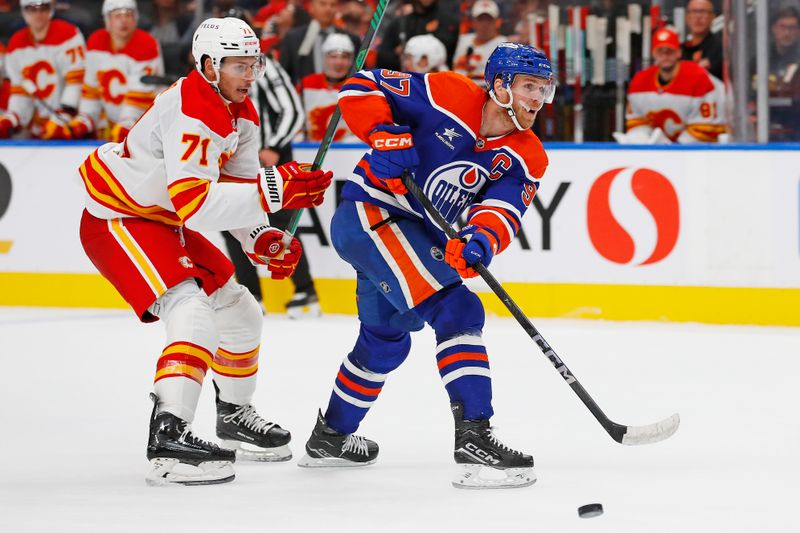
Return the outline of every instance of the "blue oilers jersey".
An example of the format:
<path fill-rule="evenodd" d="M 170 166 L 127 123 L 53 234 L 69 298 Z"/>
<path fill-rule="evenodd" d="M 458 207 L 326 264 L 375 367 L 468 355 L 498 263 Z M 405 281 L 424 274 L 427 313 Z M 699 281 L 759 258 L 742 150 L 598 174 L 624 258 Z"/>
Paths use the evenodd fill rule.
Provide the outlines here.
<path fill-rule="evenodd" d="M 547 166 L 547 157 L 540 141 L 532 131 L 515 131 L 499 137 L 485 138 L 479 134 L 483 109 L 489 98 L 486 92 L 464 76 L 449 72 L 422 74 L 380 70 L 361 71 L 346 81 L 339 93 L 339 103 L 343 116 L 351 130 L 367 143 L 371 131 L 380 124 L 408 125 L 421 163 L 412 177 L 445 218 L 452 224 L 466 210 L 468 223 L 488 228 L 497 237 L 498 251 L 505 249 L 520 228 L 521 219 L 531 202 Z M 421 218 L 434 228 L 420 204 L 409 194 L 394 194 L 370 170 L 371 150 L 363 156 L 343 190 L 343 198 L 373 204 L 386 209 L 391 215 L 409 218 Z"/>

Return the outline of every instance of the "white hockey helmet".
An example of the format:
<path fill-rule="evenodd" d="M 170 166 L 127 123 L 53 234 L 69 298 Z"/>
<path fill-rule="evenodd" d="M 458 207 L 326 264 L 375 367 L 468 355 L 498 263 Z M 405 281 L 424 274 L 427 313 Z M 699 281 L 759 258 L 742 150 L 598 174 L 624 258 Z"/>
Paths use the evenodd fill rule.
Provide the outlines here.
<path fill-rule="evenodd" d="M 412 37 L 406 43 L 403 54 L 413 57 L 413 70 L 419 72 L 428 72 L 445 67 L 447 56 L 446 48 L 442 42 L 431 34 L 425 34 Z M 423 56 L 427 57 L 428 65 L 424 69 L 420 66 L 420 62 Z"/>
<path fill-rule="evenodd" d="M 138 16 L 138 9 L 135 0 L 104 0 L 101 11 L 104 18 L 108 16 L 112 12 L 116 10 L 131 10 Z"/>
<path fill-rule="evenodd" d="M 254 69 L 254 74 L 257 79 L 263 74 L 263 59 L 261 55 L 260 41 L 255 33 L 247 23 L 240 19 L 231 17 L 225 18 L 210 18 L 201 23 L 194 34 L 192 42 L 192 51 L 196 68 L 204 78 L 202 60 L 204 56 L 208 56 L 212 61 L 212 65 L 218 81 L 220 68 L 225 57 L 253 57 L 259 59 L 259 64 Z M 216 88 L 217 82 L 208 81 Z"/>
<path fill-rule="evenodd" d="M 55 0 L 20 0 L 20 8 L 24 8 L 30 6 L 49 5 L 53 6 Z"/>
<path fill-rule="evenodd" d="M 323 42 L 321 50 L 324 56 L 330 53 L 344 53 L 353 54 L 355 49 L 352 41 L 349 36 L 341 33 L 331 33 Z"/>

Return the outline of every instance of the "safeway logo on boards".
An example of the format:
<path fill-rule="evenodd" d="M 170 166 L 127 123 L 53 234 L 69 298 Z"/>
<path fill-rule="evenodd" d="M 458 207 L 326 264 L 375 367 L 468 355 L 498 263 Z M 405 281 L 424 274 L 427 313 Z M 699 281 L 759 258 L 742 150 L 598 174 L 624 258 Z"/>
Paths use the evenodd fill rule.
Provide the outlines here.
<path fill-rule="evenodd" d="M 680 231 L 680 208 L 677 194 L 670 180 L 662 174 L 649 168 L 622 167 L 610 170 L 599 176 L 590 189 L 587 205 L 587 220 L 589 236 L 594 247 L 604 258 L 615 263 L 638 266 L 654 264 L 666 258 L 675 247 Z"/>

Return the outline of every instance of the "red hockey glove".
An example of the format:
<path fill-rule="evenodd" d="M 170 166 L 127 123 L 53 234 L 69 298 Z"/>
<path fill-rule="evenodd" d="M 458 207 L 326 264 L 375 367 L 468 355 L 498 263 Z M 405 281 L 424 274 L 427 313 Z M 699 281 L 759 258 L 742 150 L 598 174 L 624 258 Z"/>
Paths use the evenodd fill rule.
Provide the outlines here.
<path fill-rule="evenodd" d="M 376 127 L 369 135 L 369 142 L 373 149 L 370 159 L 370 169 L 375 176 L 382 180 L 390 191 L 397 194 L 404 194 L 408 192 L 399 177 L 406 170 L 412 173 L 419 164 L 419 158 L 413 142 L 409 127 L 382 124 Z"/>
<path fill-rule="evenodd" d="M 478 226 L 468 225 L 458 234 L 462 237 L 458 239 L 451 239 L 447 242 L 445 252 L 445 261 L 458 272 L 462 278 L 471 278 L 479 274 L 471 267 L 479 262 L 488 267 L 497 249 L 495 236 L 488 230 Z"/>
<path fill-rule="evenodd" d="M 57 111 L 51 115 L 45 123 L 39 136 L 42 140 L 69 140 L 73 139 L 73 135 L 69 125 L 71 118 L 71 116 L 65 112 Z"/>
<path fill-rule="evenodd" d="M 333 172 L 320 170 L 310 171 L 311 165 L 307 164 L 300 164 L 293 161 L 276 167 L 265 167 L 260 170 L 258 183 L 262 207 L 266 213 L 273 213 L 283 208 L 292 209 L 308 208 L 321 205 L 324 199 L 324 191 L 330 186 Z"/>
<path fill-rule="evenodd" d="M 19 127 L 19 121 L 17 117 L 14 113 L 8 113 L 0 116 L 0 139 L 9 138 Z"/>
<path fill-rule="evenodd" d="M 263 225 L 251 230 L 242 245 L 244 252 L 254 264 L 266 265 L 273 279 L 282 279 L 292 275 L 302 254 L 302 248 L 299 240 L 293 236 L 288 250 L 286 250 L 283 241 L 286 232 Z"/>
<path fill-rule="evenodd" d="M 84 115 L 78 115 L 69 122 L 68 127 L 71 130 L 72 138 L 77 139 L 83 139 L 89 137 L 94 131 L 93 121 L 88 117 Z"/>

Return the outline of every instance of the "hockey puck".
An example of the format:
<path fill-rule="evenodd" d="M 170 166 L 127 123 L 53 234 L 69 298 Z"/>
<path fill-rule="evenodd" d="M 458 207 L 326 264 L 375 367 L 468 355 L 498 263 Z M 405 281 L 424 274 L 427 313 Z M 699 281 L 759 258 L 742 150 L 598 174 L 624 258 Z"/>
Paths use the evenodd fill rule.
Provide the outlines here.
<path fill-rule="evenodd" d="M 598 503 L 593 503 L 584 505 L 578 508 L 578 513 L 581 518 L 592 518 L 603 514 L 603 509 L 602 504 Z"/>

